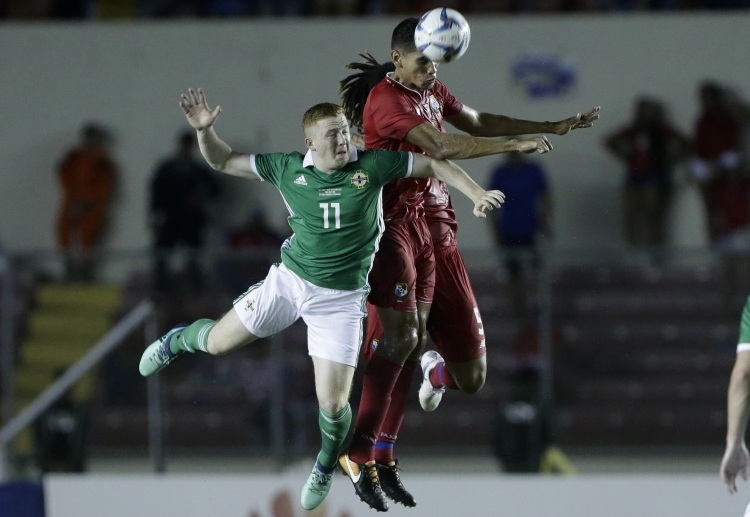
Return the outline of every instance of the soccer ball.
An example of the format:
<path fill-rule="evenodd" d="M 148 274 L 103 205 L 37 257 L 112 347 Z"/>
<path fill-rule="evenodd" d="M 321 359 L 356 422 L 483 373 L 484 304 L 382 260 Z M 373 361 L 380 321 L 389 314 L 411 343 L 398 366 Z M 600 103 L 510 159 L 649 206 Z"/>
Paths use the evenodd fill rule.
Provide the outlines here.
<path fill-rule="evenodd" d="M 443 63 L 454 61 L 461 57 L 468 48 L 470 40 L 470 28 L 468 23 L 461 13 L 453 9 L 447 8 L 436 8 L 429 11 L 422 16 L 416 28 L 414 37 L 415 45 L 420 52 L 433 61 Z"/>

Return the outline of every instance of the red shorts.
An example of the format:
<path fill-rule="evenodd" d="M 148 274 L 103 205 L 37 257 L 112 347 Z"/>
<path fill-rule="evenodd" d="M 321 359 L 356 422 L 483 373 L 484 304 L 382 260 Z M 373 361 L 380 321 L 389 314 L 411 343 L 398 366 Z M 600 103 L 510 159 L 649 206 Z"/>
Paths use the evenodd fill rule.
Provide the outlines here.
<path fill-rule="evenodd" d="M 379 249 L 375 255 L 373 266 L 368 278 L 371 289 L 368 301 L 379 307 L 392 309 L 402 312 L 417 312 L 417 302 L 431 303 L 435 287 L 435 260 L 430 232 L 423 218 L 388 225 L 380 241 Z"/>
<path fill-rule="evenodd" d="M 476 301 L 461 254 L 456 246 L 435 247 L 435 268 L 436 284 L 433 301 L 427 325 L 427 329 L 438 350 L 447 362 L 460 363 L 474 360 L 486 355 L 484 330 Z"/>
<path fill-rule="evenodd" d="M 427 327 L 431 337 L 444 359 L 449 362 L 456 363 L 468 362 L 486 356 L 485 338 L 481 318 L 462 258 L 456 246 L 440 247 L 435 255 L 436 263 L 436 286 Z M 376 307 L 368 303 L 367 331 L 362 350 L 364 359 L 371 359 L 383 334 L 383 327 Z"/>

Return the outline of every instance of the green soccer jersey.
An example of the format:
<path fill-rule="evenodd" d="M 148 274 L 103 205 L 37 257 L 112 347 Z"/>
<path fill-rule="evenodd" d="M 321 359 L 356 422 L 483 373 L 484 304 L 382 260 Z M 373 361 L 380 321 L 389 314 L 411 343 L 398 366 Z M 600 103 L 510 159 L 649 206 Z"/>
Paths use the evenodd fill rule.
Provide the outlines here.
<path fill-rule="evenodd" d="M 750 296 L 747 299 L 741 315 L 740 328 L 740 334 L 738 344 L 742 349 L 743 351 L 750 349 Z"/>
<path fill-rule="evenodd" d="M 281 247 L 282 262 L 296 274 L 317 286 L 340 290 L 355 290 L 367 286 L 367 277 L 383 230 L 382 187 L 390 181 L 406 177 L 411 174 L 409 153 L 380 150 L 369 150 L 351 155 L 350 162 L 339 171 L 324 173 L 314 167 L 310 158 L 298 152 L 260 154 L 255 156 L 255 169 L 260 177 L 276 186 L 281 193 L 290 214 L 287 220 L 294 234 Z"/>

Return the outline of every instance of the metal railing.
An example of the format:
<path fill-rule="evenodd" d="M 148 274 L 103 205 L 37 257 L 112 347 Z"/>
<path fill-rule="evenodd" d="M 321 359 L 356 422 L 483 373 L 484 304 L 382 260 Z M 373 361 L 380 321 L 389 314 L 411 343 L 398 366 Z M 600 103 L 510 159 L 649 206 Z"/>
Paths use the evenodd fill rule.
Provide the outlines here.
<path fill-rule="evenodd" d="M 96 344 L 88 352 L 69 368 L 45 390 L 26 408 L 6 423 L 0 431 L 0 448 L 4 452 L 0 457 L 0 481 L 11 478 L 14 474 L 10 466 L 10 445 L 17 435 L 36 420 L 39 416 L 61 397 L 86 373 L 120 345 L 130 333 L 141 325 L 145 325 L 145 342 L 150 343 L 156 339 L 156 324 L 154 308 L 150 301 L 142 301 L 127 315 L 123 318 Z M 148 392 L 149 446 L 150 456 L 156 472 L 164 472 L 164 461 L 161 442 L 162 430 L 158 376 L 152 376 L 149 380 Z M 5 381 L 8 392 L 3 398 L 13 404 L 12 383 L 9 388 Z M 5 342 L 5 349 L 12 349 L 11 342 Z M 7 372 L 13 368 L 6 368 Z"/>

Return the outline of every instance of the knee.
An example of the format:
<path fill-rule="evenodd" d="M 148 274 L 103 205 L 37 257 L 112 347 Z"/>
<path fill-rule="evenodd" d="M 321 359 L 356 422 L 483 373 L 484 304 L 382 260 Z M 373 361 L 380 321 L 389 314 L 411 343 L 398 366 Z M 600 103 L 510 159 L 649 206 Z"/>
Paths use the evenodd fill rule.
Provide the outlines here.
<path fill-rule="evenodd" d="M 482 367 L 482 365 L 475 365 L 471 368 L 463 371 L 454 377 L 456 383 L 461 392 L 468 394 L 474 394 L 481 390 L 485 384 L 486 380 L 486 368 Z"/>
<path fill-rule="evenodd" d="M 394 333 L 395 338 L 398 343 L 399 348 L 411 351 L 415 349 L 419 343 L 420 339 L 418 325 L 417 321 L 413 321 L 409 320 L 403 325 L 397 328 Z"/>
<path fill-rule="evenodd" d="M 426 347 L 428 340 L 428 334 L 425 329 L 421 329 L 417 331 L 416 343 L 413 347 L 411 352 L 408 357 L 408 360 L 419 361 L 420 357 L 424 351 Z"/>
<path fill-rule="evenodd" d="M 402 363 L 415 351 L 419 342 L 419 336 L 418 325 L 416 318 L 413 322 L 410 320 L 396 324 L 383 325 L 385 326 L 384 338 L 377 350 L 377 354 Z"/>
<path fill-rule="evenodd" d="M 206 345 L 206 352 L 211 355 L 218 356 L 224 355 L 229 353 L 232 349 L 226 346 L 219 337 L 215 336 L 213 332 L 209 332 L 209 333 Z"/>
<path fill-rule="evenodd" d="M 463 393 L 470 394 L 474 394 L 481 390 L 484 385 L 486 380 L 484 375 L 476 375 L 478 376 L 473 376 L 467 380 L 460 382 L 457 381 L 459 388 Z"/>
<path fill-rule="evenodd" d="M 206 350 L 208 354 L 217 356 L 226 354 L 227 352 L 222 349 L 219 343 L 214 340 L 209 339 L 207 343 Z"/>
<path fill-rule="evenodd" d="M 348 397 L 342 394 L 342 395 L 319 400 L 319 407 L 324 411 L 329 414 L 334 415 L 338 413 L 345 408 L 348 402 Z"/>

